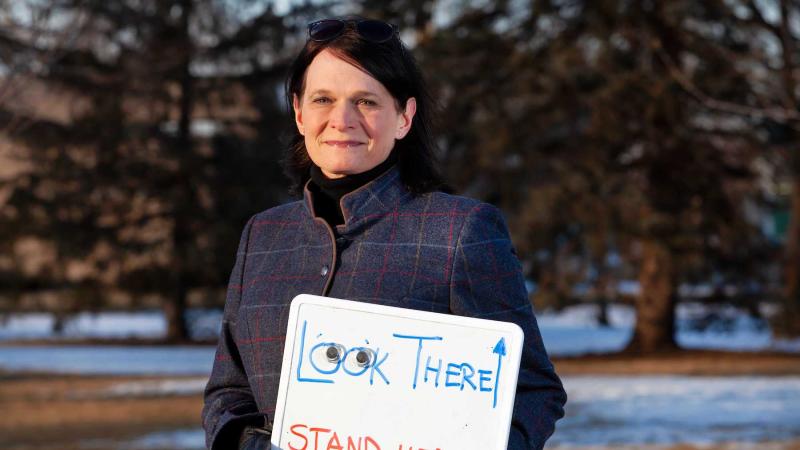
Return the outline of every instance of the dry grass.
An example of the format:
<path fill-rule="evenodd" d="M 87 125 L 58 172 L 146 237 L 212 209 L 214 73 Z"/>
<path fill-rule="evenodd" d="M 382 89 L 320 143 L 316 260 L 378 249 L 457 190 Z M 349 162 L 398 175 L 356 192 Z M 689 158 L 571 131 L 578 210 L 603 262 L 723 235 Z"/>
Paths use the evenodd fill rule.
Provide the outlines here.
<path fill-rule="evenodd" d="M 199 417 L 203 399 L 199 395 L 140 398 L 109 398 L 103 393 L 116 383 L 153 379 L 153 377 L 92 377 L 35 375 L 26 377 L 0 378 L 0 411 L 4 412 L 4 420 L 0 421 L 0 448 L 46 448 L 57 443 L 53 448 L 66 448 L 82 439 L 133 437 L 147 432 L 184 427 L 201 426 Z"/>

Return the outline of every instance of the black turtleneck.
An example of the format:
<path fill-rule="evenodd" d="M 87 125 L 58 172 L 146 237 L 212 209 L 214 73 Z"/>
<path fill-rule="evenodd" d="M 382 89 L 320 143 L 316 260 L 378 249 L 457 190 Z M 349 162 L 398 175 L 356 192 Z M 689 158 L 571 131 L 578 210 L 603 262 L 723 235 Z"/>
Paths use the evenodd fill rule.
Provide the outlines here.
<path fill-rule="evenodd" d="M 343 196 L 363 186 L 383 173 L 396 163 L 396 158 L 394 150 L 389 155 L 385 161 L 368 171 L 351 175 L 346 175 L 340 178 L 332 179 L 326 177 L 318 166 L 312 164 L 310 172 L 311 183 L 308 185 L 312 193 L 315 212 L 317 216 L 323 218 L 333 229 L 335 234 L 335 226 L 344 223 L 343 215 L 340 205 L 340 201 Z"/>

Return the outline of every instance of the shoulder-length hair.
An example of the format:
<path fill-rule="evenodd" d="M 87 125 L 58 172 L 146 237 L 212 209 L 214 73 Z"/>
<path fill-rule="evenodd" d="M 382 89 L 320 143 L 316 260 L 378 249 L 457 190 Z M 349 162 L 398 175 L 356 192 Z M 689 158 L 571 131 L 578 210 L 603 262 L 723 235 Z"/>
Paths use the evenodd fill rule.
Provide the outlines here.
<path fill-rule="evenodd" d="M 417 194 L 433 191 L 445 187 L 436 160 L 436 150 L 432 132 L 434 104 L 416 60 L 397 35 L 385 43 L 376 43 L 364 40 L 349 23 L 340 36 L 326 42 L 317 42 L 309 39 L 292 64 L 285 85 L 285 95 L 290 112 L 294 95 L 301 99 L 304 91 L 306 70 L 317 54 L 326 48 L 338 57 L 365 71 L 382 84 L 394 98 L 399 109 L 404 108 L 408 99 L 414 96 L 417 107 L 410 130 L 404 138 L 396 141 L 393 151 L 396 155 L 401 180 L 410 191 Z M 293 126 L 289 139 L 288 153 L 283 161 L 284 171 L 291 181 L 291 192 L 300 193 L 310 176 L 311 161 L 304 143 L 304 137 Z"/>

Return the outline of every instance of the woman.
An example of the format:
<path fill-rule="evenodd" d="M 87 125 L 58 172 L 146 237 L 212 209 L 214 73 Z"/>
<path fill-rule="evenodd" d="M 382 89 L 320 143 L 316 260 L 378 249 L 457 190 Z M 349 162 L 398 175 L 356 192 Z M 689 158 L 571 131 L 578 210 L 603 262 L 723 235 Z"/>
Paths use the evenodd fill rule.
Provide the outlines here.
<path fill-rule="evenodd" d="M 287 83 L 287 98 L 294 110 L 297 132 L 287 160 L 287 169 L 304 199 L 255 214 L 245 226 L 229 285 L 222 330 L 213 370 L 205 394 L 203 418 L 209 449 L 269 448 L 269 419 L 274 412 L 290 301 L 298 294 L 305 293 L 424 310 L 514 322 L 524 329 L 525 341 L 508 449 L 542 448 L 562 413 L 567 396 L 546 354 L 504 220 L 496 208 L 474 200 L 436 191 L 442 184 L 433 163 L 433 146 L 430 125 L 431 101 L 413 57 L 399 39 L 396 28 L 383 22 L 359 19 L 328 19 L 309 24 L 309 39 L 293 65 Z"/>

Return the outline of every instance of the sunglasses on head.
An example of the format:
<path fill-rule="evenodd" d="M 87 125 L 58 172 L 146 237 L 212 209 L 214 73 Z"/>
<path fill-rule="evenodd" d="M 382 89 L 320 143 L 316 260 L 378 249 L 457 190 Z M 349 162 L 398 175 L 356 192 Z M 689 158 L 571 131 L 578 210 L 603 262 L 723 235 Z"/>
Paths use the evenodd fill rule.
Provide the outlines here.
<path fill-rule="evenodd" d="M 345 30 L 348 25 L 354 26 L 356 32 L 364 39 L 370 42 L 377 43 L 381 43 L 386 42 L 392 39 L 398 31 L 398 27 L 396 25 L 381 21 L 368 19 L 354 20 L 330 19 L 322 19 L 308 24 L 309 39 L 318 42 L 325 42 L 339 37 Z"/>

